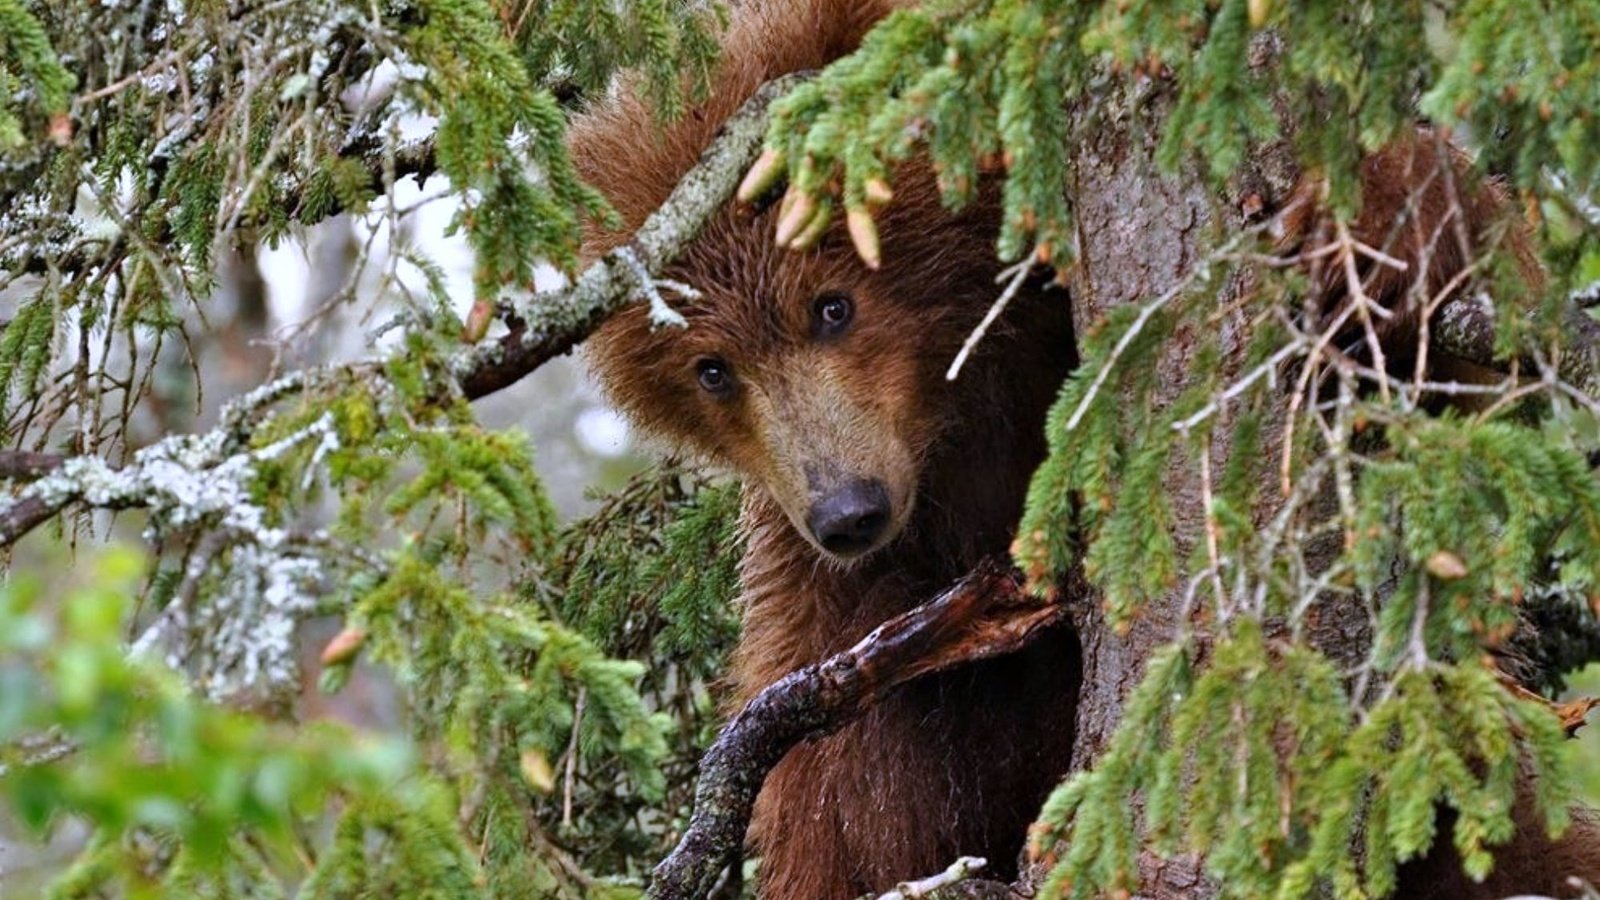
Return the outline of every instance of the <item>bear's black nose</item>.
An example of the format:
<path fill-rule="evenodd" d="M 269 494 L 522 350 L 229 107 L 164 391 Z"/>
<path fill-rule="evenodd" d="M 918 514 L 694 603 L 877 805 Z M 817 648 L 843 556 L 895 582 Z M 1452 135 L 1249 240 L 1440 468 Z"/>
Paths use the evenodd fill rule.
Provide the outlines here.
<path fill-rule="evenodd" d="M 878 480 L 857 480 L 837 489 L 813 504 L 808 517 L 808 523 L 817 541 L 830 553 L 846 556 L 858 554 L 867 551 L 883 533 L 889 522 L 890 504 L 886 488 Z"/>

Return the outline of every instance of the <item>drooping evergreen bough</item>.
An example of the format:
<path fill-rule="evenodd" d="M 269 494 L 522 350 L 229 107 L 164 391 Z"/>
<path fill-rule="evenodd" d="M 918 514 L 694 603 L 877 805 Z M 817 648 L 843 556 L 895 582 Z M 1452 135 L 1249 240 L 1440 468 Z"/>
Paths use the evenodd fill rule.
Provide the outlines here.
<path fill-rule="evenodd" d="M 1088 664 L 1072 778 L 1047 801 L 1030 853 L 1048 869 L 1047 896 L 1125 890 L 1156 854 L 1196 854 L 1222 889 L 1242 896 L 1385 893 L 1402 877 L 1460 896 L 1445 876 L 1490 870 L 1489 846 L 1519 833 L 1539 848 L 1492 871 L 1559 877 L 1576 861 L 1536 844 L 1543 825 L 1561 826 L 1570 800 L 1560 721 L 1495 672 L 1528 603 L 1592 599 L 1600 523 L 1592 472 L 1594 390 L 1565 314 L 1600 275 L 1595 206 L 1600 6 L 1595 0 L 1356 4 L 1320 0 L 949 2 L 894 13 L 778 111 L 767 169 L 788 179 L 788 234 L 855 277 L 917 251 L 915 222 L 953 238 L 924 255 L 954 254 L 991 273 L 993 257 L 1048 262 L 1065 295 L 1026 281 L 950 391 L 1005 381 L 993 362 L 1020 338 L 1052 342 L 1047 297 L 1070 303 L 1079 365 L 1047 418 L 1041 465 L 1028 493 L 999 491 L 947 559 L 1001 546 L 1020 503 L 1016 559 L 1046 595 L 1082 568 Z M 116 883 L 219 893 L 258 892 L 283 872 L 307 894 L 573 895 L 596 888 L 584 869 L 638 875 L 660 844 L 648 826 L 619 843 L 559 831 L 572 803 L 605 822 L 682 814 L 661 792 L 668 718 L 638 699 L 642 670 L 604 657 L 644 643 L 580 629 L 568 584 L 609 596 L 590 624 L 617 624 L 624 594 L 663 596 L 665 643 L 689 677 L 671 709 L 700 740 L 710 716 L 695 688 L 728 633 L 714 603 L 726 579 L 688 580 L 674 563 L 610 561 L 638 541 L 601 538 L 601 524 L 558 535 L 521 444 L 484 431 L 451 393 L 441 360 L 458 334 L 432 268 L 429 303 L 412 310 L 403 360 L 346 378 L 272 389 L 236 441 L 271 452 L 203 479 L 229 502 L 198 507 L 173 484 L 148 484 L 157 561 L 143 597 L 233 636 L 180 663 L 200 685 L 287 685 L 269 595 L 293 618 L 317 609 L 320 584 L 343 583 L 352 625 L 330 651 L 327 680 L 337 683 L 359 655 L 399 674 L 424 760 L 400 778 L 393 763 L 224 718 L 121 658 L 114 602 L 76 599 L 55 653 L 32 642 L 50 629 L 8 598 L 6 639 L 46 677 L 7 681 L 6 760 L 5 794 L 33 827 L 80 815 L 100 830 L 61 892 L 84 896 Z M 21 298 L 0 339 L 8 441 L 133 463 L 125 429 L 165 366 L 160 348 L 207 299 L 219 250 L 391 198 L 395 179 L 438 168 L 467 202 L 460 222 L 479 257 L 479 297 L 528 281 L 536 258 L 571 263 L 602 199 L 566 161 L 561 103 L 602 89 L 618 67 L 643 67 L 634 85 L 670 112 L 708 74 L 715 20 L 696 3 L 339 2 L 111 4 L 0 0 L 0 284 Z M 733 553 L 723 493 L 659 533 L 672 560 Z M 838 39 L 784 51 L 809 68 L 849 51 L 873 10 L 774 3 Z M 538 560 L 528 605 L 464 589 L 486 554 Z M 330 540 L 292 540 L 293 510 L 330 491 L 343 511 Z M 335 794 L 346 800 L 333 844 L 312 856 L 298 833 Z M 1060 736 L 1071 711 L 1042 693 L 1007 719 Z M 1124 633 L 1137 662 L 1109 686 L 1126 704 L 1102 704 L 1106 647 Z M 386 62 L 399 74 L 393 93 L 360 110 L 344 101 Z M 938 814 L 904 817 L 919 855 L 958 829 Z M 390 126 L 415 111 L 442 117 L 431 144 L 412 147 Z M 1489 321 L 1491 350 L 1460 369 L 1445 351 Z M 807 262 L 769 259 L 765 233 L 728 235 L 759 264 L 810 272 Z M 663 518 L 632 503 L 612 511 L 623 534 L 655 533 Z M 1104 216 L 1105 185 L 1162 205 Z M 1002 290 L 969 288 L 959 332 Z M 178 443 L 154 462 L 210 459 L 211 445 Z M 721 79 L 752 85 L 751 58 L 733 51 Z M 1050 782 L 1057 758 L 1027 770 L 1024 794 Z M 1446 843 L 1421 874 L 1395 863 Z M 665 152 L 645 125 L 628 154 Z M 373 536 L 396 525 L 412 539 L 386 547 Z M 768 538 L 796 525 L 768 508 Z M 93 795 L 66 790 L 72 783 L 125 786 Z M 705 122 L 675 131 L 699 148 Z M 997 407 L 1034 401 L 1002 390 Z"/>
<path fill-rule="evenodd" d="M 1600 874 L 1600 824 L 1571 808 L 1562 720 L 1503 674 L 1524 598 L 1553 583 L 1593 595 L 1600 499 L 1581 441 L 1553 437 L 1540 421 L 1592 408 L 1584 366 L 1560 367 L 1569 291 L 1597 257 L 1586 209 L 1595 124 L 1562 91 L 1593 64 L 1595 6 L 1581 3 L 1534 25 L 1555 83 L 1537 87 L 1484 36 L 1508 7 L 1353 9 L 1333 4 L 944 4 L 891 12 L 861 46 L 781 104 L 741 208 L 729 208 L 670 273 L 699 291 L 678 304 L 689 329 L 659 330 L 642 309 L 619 315 L 596 338 L 600 370 L 617 400 L 645 428 L 743 475 L 745 491 L 744 633 L 734 668 L 743 695 L 844 647 L 989 553 L 1011 547 L 1041 596 L 1079 608 L 1085 684 L 1071 642 L 913 687 L 837 733 L 791 752 L 766 783 L 753 826 L 765 896 L 795 898 L 879 891 L 970 852 L 1006 860 L 1017 843 L 1015 811 L 1075 759 L 1087 766 L 1050 795 L 1027 852 L 1046 867 L 1045 896 L 1130 892 L 1159 856 L 1192 855 L 1230 896 L 1480 895 L 1570 891 L 1566 878 Z M 773 1 L 738 12 L 709 104 L 656 140 L 643 107 L 626 97 L 581 119 L 573 137 L 580 170 L 621 213 L 621 227 L 596 233 L 592 253 L 617 245 L 686 170 L 725 114 L 765 78 L 824 62 L 853 37 L 861 4 Z M 1124 207 L 1113 237 L 1078 230 L 1077 207 L 1102 202 L 1085 181 L 1129 173 L 1168 188 L 1184 224 L 1176 263 L 1118 298 L 1102 287 L 1160 236 L 1160 212 Z M 1012 478 L 1035 465 L 1036 382 L 1078 364 L 1043 425 L 1050 445 L 1024 502 Z M 996 295 L 1008 298 L 975 356 L 945 371 Z M 1108 707 L 1098 684 L 1121 658 L 1140 687 Z M 1049 265 L 1061 290 L 987 257 Z M 1492 173 L 1507 175 L 1538 218 L 1530 219 Z"/>

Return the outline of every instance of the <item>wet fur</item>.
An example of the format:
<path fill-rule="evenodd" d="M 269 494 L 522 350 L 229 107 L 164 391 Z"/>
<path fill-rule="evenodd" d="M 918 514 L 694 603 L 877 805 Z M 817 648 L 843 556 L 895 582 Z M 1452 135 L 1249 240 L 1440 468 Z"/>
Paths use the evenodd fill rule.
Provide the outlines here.
<path fill-rule="evenodd" d="M 732 206 L 711 223 L 688 254 L 666 275 L 704 292 L 698 302 L 668 295 L 691 327 L 653 330 L 639 305 L 611 319 L 590 342 L 590 355 L 610 395 L 647 434 L 744 476 L 743 635 L 731 668 L 729 705 L 736 705 L 781 676 L 851 644 L 884 620 L 930 597 L 985 556 L 1006 552 L 1031 473 L 1045 453 L 1041 424 L 1045 410 L 1076 360 L 1067 295 L 1035 284 L 1022 292 L 953 385 L 942 372 L 996 294 L 998 198 L 992 188 L 959 214 L 942 209 L 930 172 L 913 163 L 896 175 L 896 199 L 882 214 L 884 267 L 871 273 L 856 259 L 838 223 L 811 252 L 792 253 L 772 247 L 773 214 Z M 1021 654 L 915 682 L 836 734 L 798 748 L 770 775 L 758 802 L 751 838 L 761 861 L 762 896 L 775 900 L 831 900 L 889 888 L 898 881 L 937 872 L 962 853 L 986 856 L 996 876 L 1009 876 L 1028 823 L 1069 765 L 1080 664 L 1076 637 L 1063 628 Z M 572 128 L 573 153 L 585 178 L 604 192 L 621 215 L 620 228 L 592 232 L 587 251 L 594 256 L 622 242 L 658 207 L 728 117 L 756 87 L 779 74 L 821 67 L 849 50 L 892 4 L 841 0 L 755 0 L 738 8 L 713 97 L 661 135 L 650 111 L 628 90 L 581 117 Z M 891 471 L 908 497 L 902 531 L 890 545 L 851 564 L 821 554 L 797 527 L 809 453 Z M 856 297 L 856 319 L 845 339 L 827 345 L 811 340 L 807 326 L 815 296 L 839 288 Z M 695 361 L 709 355 L 727 357 L 747 394 L 734 403 L 710 399 L 696 384 Z M 1288 239 L 1311 239 L 1321 222 L 1307 207 Z"/>

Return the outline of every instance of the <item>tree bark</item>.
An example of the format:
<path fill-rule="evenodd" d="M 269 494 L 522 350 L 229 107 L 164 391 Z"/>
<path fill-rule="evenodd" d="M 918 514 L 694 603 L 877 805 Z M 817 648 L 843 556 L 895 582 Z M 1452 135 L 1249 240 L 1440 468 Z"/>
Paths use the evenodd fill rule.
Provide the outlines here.
<path fill-rule="evenodd" d="M 1095 117 L 1092 137 L 1072 150 L 1075 179 L 1069 190 L 1078 235 L 1078 260 L 1070 281 L 1075 332 L 1083 335 L 1117 306 L 1146 302 L 1177 285 L 1203 251 L 1202 241 L 1217 229 L 1241 225 L 1243 220 L 1217 208 L 1211 192 L 1192 175 L 1163 175 L 1154 161 L 1154 136 L 1134 130 L 1134 98 L 1101 98 L 1079 112 L 1079 118 Z M 1145 661 L 1155 649 L 1171 640 L 1176 629 L 1181 589 L 1144 609 L 1125 634 L 1110 628 L 1097 596 L 1078 606 L 1086 611 L 1076 622 L 1083 643 L 1084 677 L 1078 710 L 1073 769 L 1088 768 L 1097 757 L 1119 722 L 1123 698 L 1142 677 Z M 1177 558 L 1184 559 L 1203 520 L 1198 486 L 1186 467 L 1173 466 L 1168 480 L 1178 539 Z M 1183 361 L 1194 349 L 1198 336 L 1185 326 L 1162 350 L 1158 402 L 1171 401 L 1182 389 Z M 1226 321 L 1224 329 L 1237 334 L 1237 322 Z M 1233 293 L 1221 290 L 1219 303 Z"/>
<path fill-rule="evenodd" d="M 1077 231 L 1078 257 L 1070 279 L 1075 331 L 1083 335 L 1118 305 L 1144 304 L 1180 286 L 1221 242 L 1250 226 L 1263 211 L 1270 213 L 1290 194 L 1299 177 L 1286 144 L 1263 147 L 1221 196 L 1195 171 L 1163 172 L 1156 162 L 1156 139 L 1169 100 L 1158 86 L 1145 94 L 1096 97 L 1077 111 L 1085 139 L 1071 149 L 1073 180 L 1068 193 Z M 1083 685 L 1077 709 L 1072 767 L 1076 772 L 1093 766 L 1120 722 L 1124 699 L 1142 678 L 1150 655 L 1177 636 L 1187 585 L 1180 582 L 1144 607 L 1126 629 L 1114 628 L 1105 616 L 1102 598 L 1092 591 L 1073 607 L 1083 649 Z M 1243 270 L 1194 288 L 1213 292 L 1216 312 L 1207 322 L 1189 316 L 1160 350 L 1157 404 L 1171 403 L 1187 386 L 1188 361 L 1200 345 L 1221 329 L 1223 382 L 1242 374 L 1249 331 L 1244 311 L 1229 305 L 1252 285 L 1252 274 Z M 1196 461 L 1176 453 L 1164 481 L 1170 501 L 1177 560 L 1186 559 L 1204 533 L 1206 513 Z M 1146 852 L 1140 863 L 1140 897 L 1156 900 L 1205 900 L 1219 894 L 1193 859 L 1161 860 Z M 1351 661 L 1363 657 L 1368 637 L 1364 612 L 1358 607 L 1322 609 L 1309 631 L 1313 643 L 1336 660 Z M 1229 456 L 1233 417 L 1224 409 L 1211 440 L 1211 467 L 1218 470 Z M 1271 515 L 1278 494 L 1268 489 L 1257 522 Z M 1277 434 L 1265 434 L 1266 447 L 1278 443 Z M 1327 559 L 1339 549 L 1330 542 Z M 1023 880 L 1037 882 L 1043 871 Z"/>

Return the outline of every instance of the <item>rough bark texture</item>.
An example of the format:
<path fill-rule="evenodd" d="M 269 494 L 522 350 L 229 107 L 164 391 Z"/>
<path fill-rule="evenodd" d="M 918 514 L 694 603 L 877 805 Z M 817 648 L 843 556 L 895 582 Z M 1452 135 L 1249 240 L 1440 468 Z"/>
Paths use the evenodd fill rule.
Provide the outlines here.
<path fill-rule="evenodd" d="M 1155 163 L 1155 135 L 1149 123 L 1164 116 L 1165 98 L 1158 94 L 1135 97 L 1118 95 L 1095 97 L 1083 115 L 1093 118 L 1085 139 L 1072 152 L 1071 204 L 1076 217 L 1080 258 L 1071 282 L 1075 331 L 1081 334 L 1118 305 L 1148 303 L 1193 275 L 1194 267 L 1225 238 L 1252 224 L 1249 217 L 1290 195 L 1298 177 L 1285 146 L 1264 147 L 1221 199 L 1195 172 L 1165 173 Z M 1186 585 L 1180 584 L 1144 608 L 1125 632 L 1112 627 L 1095 598 L 1075 606 L 1084 665 L 1072 765 L 1074 771 L 1092 766 L 1120 722 L 1124 698 L 1141 681 L 1149 655 L 1175 637 Z M 1204 530 L 1205 514 L 1196 464 L 1178 454 L 1165 481 L 1173 515 L 1177 559 L 1186 559 Z M 1162 861 L 1146 854 L 1140 868 L 1141 897 L 1204 900 L 1217 892 L 1192 861 Z M 1363 654 L 1367 637 L 1366 617 L 1357 610 L 1322 609 L 1309 628 L 1313 642 L 1336 659 L 1353 661 Z M 1161 375 L 1157 403 L 1169 402 L 1185 389 L 1186 363 L 1206 335 L 1191 318 L 1163 347 L 1158 365 Z M 1240 375 L 1247 334 L 1239 312 L 1219 312 L 1225 377 Z M 1221 311 L 1250 286 L 1247 272 L 1201 285 Z M 1230 451 L 1230 419 L 1226 412 L 1212 440 L 1212 465 L 1220 466 Z M 1277 443 L 1269 431 L 1267 446 Z"/>
<path fill-rule="evenodd" d="M 1205 240 L 1216 227 L 1237 225 L 1238 221 L 1219 222 L 1212 194 L 1195 178 L 1166 176 L 1156 169 L 1152 139 L 1139 137 L 1132 125 L 1129 98 L 1115 97 L 1095 100 L 1095 127 L 1087 129 L 1092 136 L 1073 152 L 1072 202 L 1078 231 L 1079 259 L 1071 285 L 1075 331 L 1080 334 L 1118 305 L 1143 302 L 1163 293 L 1188 274 Z M 1073 769 L 1085 768 L 1096 758 L 1119 722 L 1123 698 L 1141 678 L 1148 654 L 1172 638 L 1180 599 L 1177 594 L 1144 610 L 1125 635 L 1110 629 L 1096 603 L 1082 605 L 1087 612 L 1077 623 L 1083 645 L 1084 678 L 1078 711 Z M 1175 467 L 1168 482 L 1179 539 L 1178 556 L 1183 559 L 1203 518 L 1198 486 L 1186 471 Z M 1165 346 L 1160 364 L 1164 377 L 1160 400 L 1169 400 L 1182 389 L 1183 360 L 1192 351 L 1197 335 L 1182 330 Z M 1230 294 L 1222 290 L 1219 304 Z"/>

